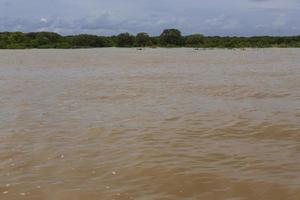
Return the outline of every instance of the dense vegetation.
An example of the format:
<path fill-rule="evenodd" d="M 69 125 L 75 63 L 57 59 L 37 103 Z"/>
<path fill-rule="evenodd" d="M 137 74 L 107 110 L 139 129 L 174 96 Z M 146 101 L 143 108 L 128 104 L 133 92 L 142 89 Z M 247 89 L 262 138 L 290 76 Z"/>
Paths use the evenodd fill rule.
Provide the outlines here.
<path fill-rule="evenodd" d="M 205 36 L 200 34 L 196 34 L 185 36 L 184 37 L 178 29 L 167 29 L 162 32 L 160 36 L 151 37 L 146 33 L 139 33 L 135 36 L 128 33 L 122 33 L 116 36 L 101 36 L 85 34 L 70 36 L 64 36 L 51 32 L 34 32 L 30 33 L 14 32 L 0 32 L 0 49 L 13 49 L 36 48 L 84 48 L 107 47 L 183 47 L 206 48 L 245 48 L 282 47 L 300 47 L 300 36 L 277 37 L 267 36 L 245 37 L 231 37 Z"/>

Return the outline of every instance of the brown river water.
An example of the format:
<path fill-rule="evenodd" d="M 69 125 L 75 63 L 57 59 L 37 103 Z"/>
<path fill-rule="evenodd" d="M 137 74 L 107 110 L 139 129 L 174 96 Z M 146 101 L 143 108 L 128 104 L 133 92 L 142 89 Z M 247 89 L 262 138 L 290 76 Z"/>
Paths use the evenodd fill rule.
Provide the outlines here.
<path fill-rule="evenodd" d="M 103 49 L 57 50 L 0 50 L 0 200 L 82 200 L 125 200 L 129 199 L 142 200 L 284 200 L 300 200 L 300 49 L 201 50 L 185 49 L 148 49 L 144 50 L 107 48 Z"/>

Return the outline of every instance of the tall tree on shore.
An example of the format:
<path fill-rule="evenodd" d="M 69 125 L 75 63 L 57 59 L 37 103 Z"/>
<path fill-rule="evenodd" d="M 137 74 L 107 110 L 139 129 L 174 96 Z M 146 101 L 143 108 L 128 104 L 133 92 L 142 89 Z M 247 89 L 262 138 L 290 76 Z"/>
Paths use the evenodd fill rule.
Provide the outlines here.
<path fill-rule="evenodd" d="M 136 45 L 140 47 L 143 47 L 152 45 L 152 42 L 150 37 L 147 33 L 143 32 L 139 33 L 136 36 Z"/>
<path fill-rule="evenodd" d="M 166 29 L 161 33 L 160 37 L 160 41 L 161 45 L 166 46 L 179 46 L 183 45 L 183 38 L 180 31 L 176 29 Z"/>
<path fill-rule="evenodd" d="M 134 36 L 133 36 L 128 33 L 122 33 L 118 35 L 117 38 L 117 44 L 115 44 L 119 47 L 132 47 L 134 44 Z"/>

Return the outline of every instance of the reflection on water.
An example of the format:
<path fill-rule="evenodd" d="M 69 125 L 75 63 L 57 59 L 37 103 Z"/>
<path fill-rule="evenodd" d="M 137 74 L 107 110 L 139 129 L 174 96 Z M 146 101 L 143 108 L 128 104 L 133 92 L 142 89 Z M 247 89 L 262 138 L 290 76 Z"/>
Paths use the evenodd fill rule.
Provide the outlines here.
<path fill-rule="evenodd" d="M 4 50 L 0 52 L 0 199 L 48 199 L 52 200 L 101 199 L 136 199 L 143 200 L 156 199 L 251 200 L 255 199 L 274 200 L 300 200 L 300 49 L 255 49 L 244 51 L 219 50 L 195 51 L 191 49 L 148 49 L 144 51 L 137 51 L 133 49 L 113 49 L 72 50 L 28 50 L 18 51 Z"/>

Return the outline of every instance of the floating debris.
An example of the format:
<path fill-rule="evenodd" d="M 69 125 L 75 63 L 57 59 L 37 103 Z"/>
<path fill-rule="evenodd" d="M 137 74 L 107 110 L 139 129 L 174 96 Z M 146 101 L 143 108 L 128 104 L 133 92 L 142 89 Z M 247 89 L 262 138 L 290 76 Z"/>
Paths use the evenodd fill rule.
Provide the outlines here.
<path fill-rule="evenodd" d="M 3 194 L 8 194 L 9 191 L 4 191 Z"/>
<path fill-rule="evenodd" d="M 65 156 L 62 154 L 60 157 L 63 159 Z"/>
<path fill-rule="evenodd" d="M 104 188 L 109 189 L 110 189 L 110 186 L 107 186 Z"/>
<path fill-rule="evenodd" d="M 21 196 L 25 196 L 27 194 L 25 193 L 20 193 Z"/>
<path fill-rule="evenodd" d="M 116 175 L 117 173 L 114 171 L 112 171 L 112 175 Z"/>

